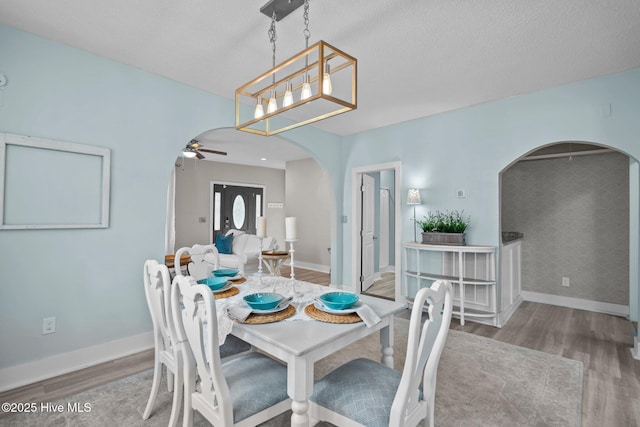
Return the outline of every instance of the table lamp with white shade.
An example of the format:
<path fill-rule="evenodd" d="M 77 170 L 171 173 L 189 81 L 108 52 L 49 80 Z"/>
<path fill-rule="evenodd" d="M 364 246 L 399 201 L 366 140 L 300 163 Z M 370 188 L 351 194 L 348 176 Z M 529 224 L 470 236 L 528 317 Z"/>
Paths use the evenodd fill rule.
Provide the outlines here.
<path fill-rule="evenodd" d="M 407 204 L 413 206 L 413 211 L 414 233 L 414 242 L 417 242 L 417 228 L 416 209 L 416 205 L 422 204 L 419 189 L 408 189 Z"/>

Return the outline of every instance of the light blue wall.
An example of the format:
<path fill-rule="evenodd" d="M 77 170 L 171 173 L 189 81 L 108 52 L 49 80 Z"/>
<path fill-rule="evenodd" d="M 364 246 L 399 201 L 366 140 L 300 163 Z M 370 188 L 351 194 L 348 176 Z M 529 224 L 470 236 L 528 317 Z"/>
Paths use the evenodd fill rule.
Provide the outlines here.
<path fill-rule="evenodd" d="M 395 188 L 395 175 L 393 170 L 380 170 L 381 182 L 381 187 L 387 189 L 389 198 L 389 224 L 391 225 L 395 224 L 395 205 L 396 201 Z M 389 235 L 388 250 L 389 256 L 388 265 L 392 267 L 395 263 L 395 231 L 393 226 L 389 226 Z"/>
<path fill-rule="evenodd" d="M 420 188 L 424 204 L 418 207 L 417 217 L 421 218 L 428 209 L 457 209 L 471 215 L 472 222 L 468 234 L 468 244 L 499 245 L 499 173 L 518 158 L 537 147 L 557 141 L 572 140 L 588 141 L 611 146 L 636 159 L 640 157 L 640 69 L 628 72 L 568 85 L 411 121 L 346 137 L 345 142 L 349 148 L 345 168 L 344 212 L 351 212 L 351 168 L 400 160 L 402 164 L 402 189 Z M 413 237 L 410 208 L 402 197 L 402 241 L 410 241 Z M 638 212 L 632 219 L 632 252 L 635 245 L 631 269 L 637 271 L 638 255 L 637 246 Z M 347 284 L 352 271 L 349 256 L 345 255 L 344 280 Z M 630 294 L 638 302 L 638 279 L 635 273 Z M 632 319 L 638 319 L 638 303 L 631 302 Z M 611 116 L 602 115 L 602 105 L 611 105 Z M 350 254 L 353 245 L 346 239 L 344 247 L 344 254 Z M 466 189 L 466 198 L 456 198 L 456 189 Z M 344 236 L 350 235 L 352 221 L 345 225 Z M 632 206 L 639 196 L 637 192 L 630 195 Z"/>
<path fill-rule="evenodd" d="M 0 71 L 8 77 L 0 110 L 0 131 L 107 147 L 112 152 L 111 223 L 107 230 L 54 230 L 0 231 L 0 369 L 68 351 L 150 331 L 150 321 L 142 287 L 142 266 L 144 259 L 164 257 L 165 204 L 168 178 L 176 157 L 184 142 L 208 129 L 234 126 L 232 101 L 0 25 Z M 419 218 L 429 209 L 463 209 L 472 216 L 469 243 L 499 244 L 499 173 L 514 160 L 538 146 L 561 140 L 583 140 L 608 145 L 640 159 L 640 70 L 633 71 L 512 98 L 341 138 L 307 126 L 281 134 L 285 139 L 310 151 L 315 160 L 329 172 L 336 197 L 334 221 L 336 228 L 332 242 L 332 282 L 350 284 L 352 242 L 342 236 L 351 236 L 352 217 L 343 225 L 340 217 L 351 215 L 351 171 L 352 167 L 402 161 L 402 188 L 419 187 L 425 204 L 418 209 Z M 632 267 L 632 318 L 638 319 L 638 209 L 632 217 L 631 248 L 635 255 Z M 402 194 L 396 194 L 396 203 L 403 204 L 402 241 L 413 239 L 411 213 Z M 57 316 L 57 333 L 41 336 L 42 317 Z M 600 105 L 611 104 L 612 117 L 602 117 Z M 456 199 L 455 190 L 466 189 L 467 199 Z M 638 206 L 638 194 L 631 194 L 631 206 Z"/>
<path fill-rule="evenodd" d="M 176 158 L 186 141 L 207 129 L 234 126 L 234 106 L 232 101 L 66 46 L 0 25 L 0 72 L 7 76 L 9 82 L 2 90 L 3 102 L 0 108 L 0 131 L 110 148 L 112 157 L 110 227 L 106 229 L 64 230 L 0 230 L 0 369 L 65 352 L 150 331 L 151 325 L 142 285 L 142 266 L 145 259 L 163 260 L 167 183 Z M 335 212 L 341 212 L 342 175 L 340 138 L 308 126 L 286 134 L 288 140 L 309 150 L 320 165 L 329 171 L 336 196 Z M 45 336 L 41 335 L 42 317 L 57 316 L 57 333 Z M 341 258 L 341 246 L 335 238 L 333 257 Z"/>

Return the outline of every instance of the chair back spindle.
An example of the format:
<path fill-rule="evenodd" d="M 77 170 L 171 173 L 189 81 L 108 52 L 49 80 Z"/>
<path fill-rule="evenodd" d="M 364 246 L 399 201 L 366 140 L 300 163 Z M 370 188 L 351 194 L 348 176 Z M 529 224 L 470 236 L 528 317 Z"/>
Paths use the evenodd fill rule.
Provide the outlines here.
<path fill-rule="evenodd" d="M 191 247 L 184 247 L 179 249 L 175 255 L 175 259 L 179 260 L 182 255 L 187 254 L 191 257 L 191 261 L 187 266 L 188 274 L 198 280 L 211 276 L 210 275 L 213 270 L 219 269 L 219 254 L 215 245 L 204 245 L 196 244 Z M 175 268 L 176 276 L 183 275 L 181 268 Z"/>
<path fill-rule="evenodd" d="M 207 286 L 197 284 L 193 278 L 188 276 L 175 276 L 172 294 L 173 315 L 177 327 L 187 338 L 191 357 L 185 357 L 185 380 L 186 394 L 194 391 L 196 385 L 192 381 L 198 378 L 200 386 L 199 396 L 209 402 L 214 402 L 215 414 L 221 425 L 233 425 L 233 409 L 230 397 L 230 392 L 222 371 L 221 359 L 218 349 L 218 333 L 216 309 L 213 295 Z M 193 401 L 193 407 L 197 409 L 199 402 Z M 178 308 L 181 300 L 184 309 Z"/>
<path fill-rule="evenodd" d="M 391 410 L 390 425 L 394 426 L 415 425 L 411 418 L 414 410 L 418 416 L 420 386 L 422 382 L 423 401 L 427 402 L 431 415 L 429 422 L 433 423 L 433 404 L 435 396 L 436 380 L 438 363 L 443 350 L 451 320 L 452 308 L 452 292 L 450 283 L 443 281 L 435 281 L 430 288 L 424 288 L 419 291 L 415 298 L 409 327 L 406 359 L 400 382 Z M 423 309 L 426 305 L 428 317 L 422 324 Z"/>

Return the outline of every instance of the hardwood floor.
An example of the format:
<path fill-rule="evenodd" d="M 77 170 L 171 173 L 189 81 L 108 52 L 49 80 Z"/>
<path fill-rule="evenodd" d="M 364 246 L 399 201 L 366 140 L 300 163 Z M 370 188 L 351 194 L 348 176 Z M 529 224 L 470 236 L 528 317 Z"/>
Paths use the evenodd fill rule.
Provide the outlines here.
<path fill-rule="evenodd" d="M 633 359 L 631 354 L 633 325 L 624 318 L 598 313 L 524 301 L 507 324 L 501 329 L 470 322 L 461 327 L 457 319 L 453 319 L 451 328 L 480 335 L 508 343 L 580 361 L 584 364 L 582 422 L 583 427 L 596 426 L 640 426 L 640 361 Z"/>
<path fill-rule="evenodd" d="M 330 285 L 331 281 L 330 274 L 317 271 L 299 268 L 294 266 L 295 279 L 312 283 L 323 285 Z M 284 277 L 290 277 L 290 265 L 281 265 L 281 275 Z"/>
<path fill-rule="evenodd" d="M 393 300 L 395 299 L 395 274 L 392 272 L 388 272 L 386 273 L 382 273 L 381 278 L 377 280 L 372 284 L 370 288 L 363 292 L 365 294 Z"/>
<path fill-rule="evenodd" d="M 597 426 L 615 427 L 620 426 L 640 426 L 640 361 L 632 359 L 631 352 L 633 327 L 631 323 L 620 317 L 524 301 L 504 328 L 500 329 L 471 322 L 462 327 L 457 319 L 453 319 L 451 328 L 483 336 L 504 342 L 580 361 L 584 364 L 584 380 L 582 425 L 586 427 Z M 153 364 L 153 351 L 149 351 L 85 369 L 0 394 L 0 402 L 30 402 L 53 401 L 151 368 Z M 331 282 L 328 274 L 296 268 L 295 273 L 296 279 L 327 285 Z M 282 275 L 289 277 L 289 267 L 283 266 Z M 409 310 L 401 316 L 408 318 Z"/>

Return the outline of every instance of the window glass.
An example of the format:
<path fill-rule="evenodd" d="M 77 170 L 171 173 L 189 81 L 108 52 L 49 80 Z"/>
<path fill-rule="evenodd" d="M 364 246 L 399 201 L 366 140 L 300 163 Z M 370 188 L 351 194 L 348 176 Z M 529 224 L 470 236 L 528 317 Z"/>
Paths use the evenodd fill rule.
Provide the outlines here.
<path fill-rule="evenodd" d="M 221 228 L 221 215 L 220 211 L 221 207 L 221 193 L 219 192 L 215 192 L 214 199 L 215 197 L 214 204 L 214 209 L 215 207 L 214 216 L 214 230 L 218 232 Z"/>
<path fill-rule="evenodd" d="M 243 198 L 241 195 L 237 195 L 234 200 L 233 205 L 233 218 L 234 228 L 238 229 L 242 229 L 245 221 L 245 203 Z"/>

